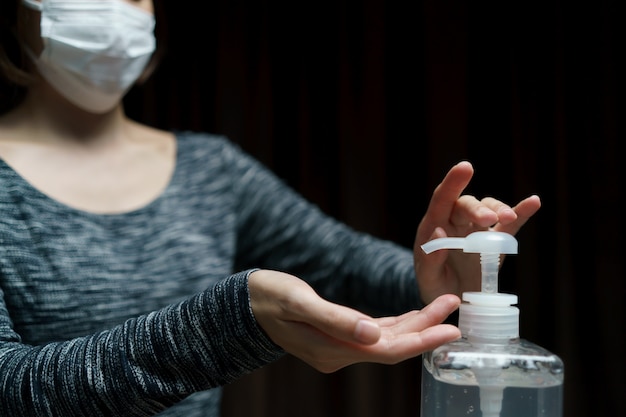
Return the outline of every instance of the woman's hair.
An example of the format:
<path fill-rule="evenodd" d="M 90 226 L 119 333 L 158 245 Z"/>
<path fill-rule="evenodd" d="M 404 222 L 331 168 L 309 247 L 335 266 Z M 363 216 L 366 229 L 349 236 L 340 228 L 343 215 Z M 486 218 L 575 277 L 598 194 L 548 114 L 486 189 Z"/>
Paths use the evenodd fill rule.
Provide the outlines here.
<path fill-rule="evenodd" d="M 26 91 L 26 87 L 32 78 L 27 71 L 27 63 L 21 45 L 16 36 L 18 13 L 18 0 L 0 0 L 0 115 L 16 106 L 23 98 Z"/>

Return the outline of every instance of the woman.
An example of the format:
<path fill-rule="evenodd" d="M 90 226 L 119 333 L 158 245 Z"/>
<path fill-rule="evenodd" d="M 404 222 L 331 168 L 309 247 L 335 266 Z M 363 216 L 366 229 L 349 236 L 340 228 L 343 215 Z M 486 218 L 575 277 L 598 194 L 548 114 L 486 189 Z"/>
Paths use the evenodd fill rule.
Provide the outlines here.
<path fill-rule="evenodd" d="M 418 246 L 430 239 L 449 235 L 459 236 L 489 228 L 514 234 L 541 206 L 537 196 L 529 197 L 512 208 L 495 199 L 461 195 L 474 174 L 467 161 L 453 166 L 435 192 L 417 231 L 414 251 L 357 232 L 325 215 L 225 138 L 208 134 L 160 131 L 127 119 L 120 99 L 144 72 L 155 49 L 153 6 L 152 0 L 17 0 L 0 4 L 0 58 L 2 98 L 0 122 L 0 382 L 3 386 L 0 415 L 47 416 L 218 416 L 221 386 L 290 352 L 324 373 L 358 362 L 396 363 L 459 337 L 458 328 L 440 323 L 459 306 L 458 293 L 478 287 L 479 274 L 462 253 L 424 255 Z"/>

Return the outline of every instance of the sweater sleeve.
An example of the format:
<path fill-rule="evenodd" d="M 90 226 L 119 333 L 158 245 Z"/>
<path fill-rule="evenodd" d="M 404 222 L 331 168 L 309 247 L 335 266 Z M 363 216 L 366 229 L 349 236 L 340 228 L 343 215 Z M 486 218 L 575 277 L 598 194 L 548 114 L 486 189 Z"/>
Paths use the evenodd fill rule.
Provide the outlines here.
<path fill-rule="evenodd" d="M 132 319 L 115 328 L 81 338 L 38 346 L 21 344 L 19 335 L 12 330 L 9 316 L 0 291 L 0 385 L 2 389 L 0 416 L 149 416 L 163 410 L 194 392 L 224 385 L 249 372 L 279 358 L 284 352 L 269 339 L 255 321 L 250 305 L 247 282 L 250 270 L 233 275 L 204 291 L 181 302 L 143 316 Z"/>
<path fill-rule="evenodd" d="M 393 242 L 380 239 L 353 229 L 322 212 L 319 208 L 305 199 L 268 169 L 236 147 L 232 147 L 231 154 L 224 157 L 233 159 L 236 172 L 232 173 L 240 201 L 244 202 L 239 211 L 238 261 L 241 268 L 255 266 L 286 271 L 302 278 L 308 282 L 325 298 L 377 315 L 399 314 L 409 310 L 423 307 L 418 291 L 414 268 L 412 251 Z"/>

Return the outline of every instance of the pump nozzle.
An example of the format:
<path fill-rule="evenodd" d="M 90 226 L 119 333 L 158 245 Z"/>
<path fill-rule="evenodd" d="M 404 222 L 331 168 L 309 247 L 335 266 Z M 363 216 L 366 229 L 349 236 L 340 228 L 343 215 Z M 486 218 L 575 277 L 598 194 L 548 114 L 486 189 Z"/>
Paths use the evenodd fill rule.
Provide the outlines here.
<path fill-rule="evenodd" d="M 465 238 L 453 237 L 441 238 L 432 240 L 422 245 L 424 252 L 428 254 L 436 250 L 445 249 L 461 249 L 465 252 L 476 253 L 517 254 L 518 248 L 517 240 L 512 235 L 503 232 L 485 231 L 480 231 L 469 234 Z"/>
<path fill-rule="evenodd" d="M 483 231 L 473 233 L 464 238 L 453 237 L 434 239 L 421 246 L 424 252 L 428 254 L 436 250 L 445 249 L 462 249 L 464 252 L 481 254 L 482 277 L 481 284 L 481 292 L 488 293 L 497 293 L 499 258 L 499 254 L 516 254 L 518 249 L 517 241 L 512 235 L 502 232 Z"/>

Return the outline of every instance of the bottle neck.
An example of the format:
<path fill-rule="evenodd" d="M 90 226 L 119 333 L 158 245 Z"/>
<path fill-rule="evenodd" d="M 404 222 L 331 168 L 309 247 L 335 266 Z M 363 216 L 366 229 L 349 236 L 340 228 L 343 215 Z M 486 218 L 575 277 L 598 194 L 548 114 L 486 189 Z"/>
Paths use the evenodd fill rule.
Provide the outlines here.
<path fill-rule="evenodd" d="M 476 346 L 479 345 L 508 345 L 520 343 L 520 337 L 514 338 L 488 338 L 470 335 L 463 334 L 462 338 L 471 344 Z"/>
<path fill-rule="evenodd" d="M 510 340 L 519 338 L 519 310 L 517 307 L 490 302 L 496 300 L 491 296 L 473 297 L 471 293 L 466 293 L 463 297 L 465 301 L 472 301 L 461 304 L 459 311 L 459 328 L 463 336 L 469 340 L 478 343 L 508 343 Z M 476 304 L 477 301 L 487 301 L 479 304 Z M 497 297 L 502 299 L 505 297 Z"/>

